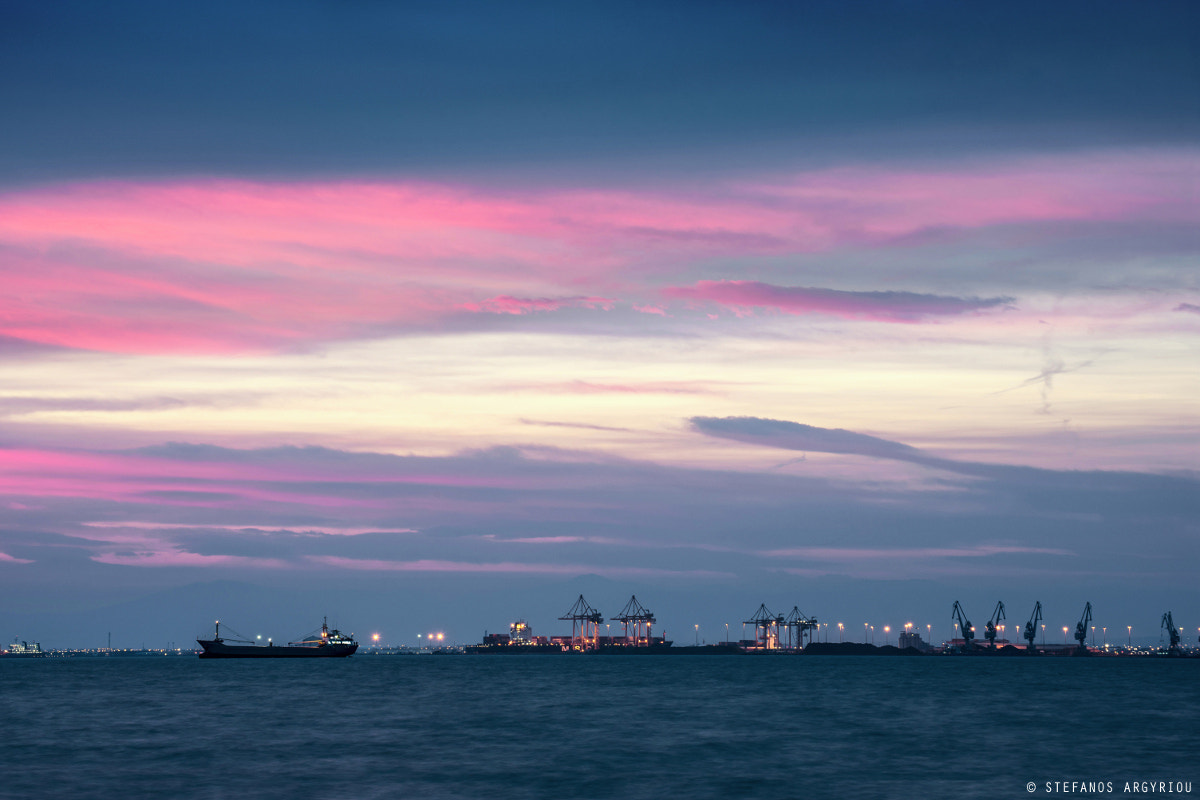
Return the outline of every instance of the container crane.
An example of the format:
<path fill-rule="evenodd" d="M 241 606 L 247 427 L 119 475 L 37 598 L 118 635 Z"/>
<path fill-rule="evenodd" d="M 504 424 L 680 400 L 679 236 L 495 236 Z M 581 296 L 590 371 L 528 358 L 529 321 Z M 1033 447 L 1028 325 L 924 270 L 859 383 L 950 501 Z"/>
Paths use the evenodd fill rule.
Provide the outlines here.
<path fill-rule="evenodd" d="M 1169 652 L 1175 654 L 1180 653 L 1180 646 L 1181 638 L 1178 629 L 1174 626 L 1172 612 L 1168 611 L 1163 614 L 1160 630 L 1165 627 L 1169 634 L 1170 645 Z"/>
<path fill-rule="evenodd" d="M 787 645 L 788 649 L 798 649 L 803 650 L 805 634 L 807 632 L 810 645 L 813 640 L 813 630 L 819 630 L 819 624 L 816 618 L 809 618 L 799 610 L 797 605 L 792 610 L 785 620 L 783 624 L 787 631 L 788 641 Z M 793 631 L 795 631 L 795 638 L 793 642 Z"/>
<path fill-rule="evenodd" d="M 581 594 L 573 606 L 563 615 L 558 619 L 572 621 L 572 648 L 585 651 L 591 649 L 595 649 L 598 645 L 598 627 L 605 622 L 600 612 L 589 605 Z"/>
<path fill-rule="evenodd" d="M 763 603 L 751 619 L 747 620 L 742 624 L 755 624 L 755 647 L 765 650 L 773 650 L 779 648 L 779 629 L 786 624 L 785 616 L 772 613 Z"/>
<path fill-rule="evenodd" d="M 1086 641 L 1087 629 L 1092 619 L 1092 607 L 1089 601 L 1087 602 L 1080 620 L 1077 624 L 1074 636 L 1078 643 L 1077 653 L 1087 653 Z"/>
<path fill-rule="evenodd" d="M 1005 614 L 1005 608 L 1002 601 L 998 601 L 992 616 L 986 624 L 985 629 L 985 638 L 988 640 L 990 648 L 995 649 L 995 641 L 997 634 L 997 623 L 1002 620 L 1006 619 Z"/>
<path fill-rule="evenodd" d="M 964 650 L 968 651 L 972 649 L 972 641 L 974 637 L 974 628 L 966 618 L 961 604 L 956 599 L 952 611 L 952 619 L 956 618 L 962 631 L 964 643 Z"/>
<path fill-rule="evenodd" d="M 634 595 L 614 620 L 624 624 L 625 645 L 642 646 L 651 644 L 651 626 L 657 622 L 652 612 L 641 605 Z M 630 636 L 630 623 L 633 623 L 633 637 Z"/>
<path fill-rule="evenodd" d="M 1043 619 L 1042 614 L 1042 608 L 1040 601 L 1036 601 L 1032 615 L 1024 628 L 1023 636 L 1027 641 L 1027 652 L 1036 652 L 1035 643 L 1036 633 L 1038 624 Z"/>

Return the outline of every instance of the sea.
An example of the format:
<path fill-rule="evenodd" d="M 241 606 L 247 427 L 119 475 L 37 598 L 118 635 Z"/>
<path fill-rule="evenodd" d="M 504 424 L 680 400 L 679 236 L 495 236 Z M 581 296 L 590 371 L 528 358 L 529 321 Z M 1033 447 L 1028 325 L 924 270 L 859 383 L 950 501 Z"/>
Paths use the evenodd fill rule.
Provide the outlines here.
<path fill-rule="evenodd" d="M 1200 795 L 1200 659 L 785 656 L 357 656 L 346 659 L 202 661 L 194 657 L 0 659 L 0 798 L 970 798 L 1163 794 L 1181 797 Z"/>

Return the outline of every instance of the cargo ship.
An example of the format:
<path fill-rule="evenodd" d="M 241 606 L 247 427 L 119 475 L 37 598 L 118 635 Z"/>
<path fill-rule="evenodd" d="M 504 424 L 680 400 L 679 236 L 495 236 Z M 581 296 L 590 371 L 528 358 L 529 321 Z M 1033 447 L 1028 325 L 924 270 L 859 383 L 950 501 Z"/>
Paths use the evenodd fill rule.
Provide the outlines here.
<path fill-rule="evenodd" d="M 680 648 L 671 649 L 673 643 L 660 636 L 645 635 L 632 640 L 626 637 L 604 636 L 596 635 L 586 638 L 575 636 L 534 636 L 531 627 L 524 619 L 510 624 L 510 632 L 506 634 L 499 633 L 485 634 L 482 644 L 465 646 L 464 652 L 468 654 L 513 655 L 547 655 L 577 653 L 634 654 L 639 655 L 681 652 Z"/>
<path fill-rule="evenodd" d="M 325 657 L 347 657 L 356 652 L 358 645 L 352 635 L 348 636 L 335 629 L 329 629 L 324 619 L 319 633 L 297 642 L 291 642 L 284 646 L 276 646 L 269 638 L 266 645 L 261 645 L 252 640 L 222 638 L 218 619 L 213 639 L 196 639 L 202 650 L 198 658 L 302 658 Z"/>

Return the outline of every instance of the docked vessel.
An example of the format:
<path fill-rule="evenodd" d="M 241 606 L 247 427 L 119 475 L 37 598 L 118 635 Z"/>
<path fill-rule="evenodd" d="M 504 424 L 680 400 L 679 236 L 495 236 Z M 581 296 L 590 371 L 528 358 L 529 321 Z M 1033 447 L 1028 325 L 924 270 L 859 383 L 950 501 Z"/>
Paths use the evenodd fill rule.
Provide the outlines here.
<path fill-rule="evenodd" d="M 347 636 L 335 629 L 328 629 L 327 621 L 323 621 L 319 634 L 313 634 L 300 641 L 277 647 L 269 638 L 266 645 L 257 644 L 254 640 L 223 638 L 220 631 L 220 622 L 217 621 L 213 639 L 196 639 L 203 650 L 198 658 L 301 658 L 324 657 L 347 657 L 356 652 L 358 645 L 351 635 Z"/>
<path fill-rule="evenodd" d="M 44 655 L 43 651 L 40 644 L 36 642 L 31 643 L 23 641 L 15 641 L 5 650 L 0 651 L 0 655 L 12 657 L 40 657 Z"/>

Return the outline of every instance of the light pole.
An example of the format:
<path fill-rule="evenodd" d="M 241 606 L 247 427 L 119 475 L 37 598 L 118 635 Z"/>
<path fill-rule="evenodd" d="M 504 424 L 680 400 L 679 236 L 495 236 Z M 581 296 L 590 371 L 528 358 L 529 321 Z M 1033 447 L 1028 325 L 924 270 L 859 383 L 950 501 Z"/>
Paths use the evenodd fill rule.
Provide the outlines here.
<path fill-rule="evenodd" d="M 698 632 L 699 625 L 697 624 L 693 627 L 695 627 L 695 643 L 697 646 L 699 645 Z"/>
<path fill-rule="evenodd" d="M 1102 642 L 1102 647 L 1106 648 L 1106 637 L 1107 627 L 1102 627 L 1102 634 L 1103 637 Z"/>
<path fill-rule="evenodd" d="M 844 627 L 843 623 L 839 622 L 838 624 L 839 634 L 839 643 L 844 643 Z"/>
<path fill-rule="evenodd" d="M 728 646 L 729 642 L 729 624 L 725 622 L 726 634 L 726 643 Z"/>
<path fill-rule="evenodd" d="M 932 646 L 931 624 L 927 624 L 927 640 L 929 645 Z"/>
<path fill-rule="evenodd" d="M 884 626 L 885 640 L 885 646 L 889 644 L 890 626 Z"/>
<path fill-rule="evenodd" d="M 872 624 L 872 626 L 870 626 L 871 636 L 871 643 L 874 644 L 874 632 L 875 628 Z"/>
<path fill-rule="evenodd" d="M 1064 645 L 1067 644 L 1067 636 L 1068 628 L 1067 626 L 1063 626 Z"/>
<path fill-rule="evenodd" d="M 1043 624 L 1041 624 L 1042 638 L 1042 643 L 1044 647 L 1045 644 L 1045 630 L 1046 626 L 1043 622 Z"/>
<path fill-rule="evenodd" d="M 868 643 L 868 632 L 869 624 L 864 622 L 864 643 Z"/>
<path fill-rule="evenodd" d="M 1130 648 L 1131 646 L 1131 626 L 1127 626 L 1127 636 L 1128 634 L 1127 644 Z"/>

